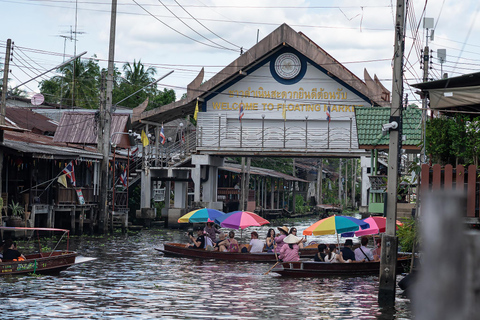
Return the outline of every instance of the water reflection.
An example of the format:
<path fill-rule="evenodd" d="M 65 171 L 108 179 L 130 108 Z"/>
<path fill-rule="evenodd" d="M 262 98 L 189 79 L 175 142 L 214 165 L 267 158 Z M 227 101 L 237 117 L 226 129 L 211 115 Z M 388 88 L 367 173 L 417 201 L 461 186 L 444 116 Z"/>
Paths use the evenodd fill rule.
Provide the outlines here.
<path fill-rule="evenodd" d="M 101 238 L 84 237 L 72 239 L 71 246 L 81 254 L 99 259 L 85 264 L 74 266 L 57 276 L 21 276 L 0 278 L 0 301 L 3 313 L 1 319 L 82 319 L 86 318 L 99 319 L 277 319 L 295 318 L 304 319 L 410 319 L 411 315 L 409 302 L 399 296 L 394 310 L 381 310 L 377 303 L 378 277 L 373 276 L 349 278 L 334 277 L 328 278 L 296 279 L 283 278 L 273 273 L 263 275 L 272 264 L 235 263 L 164 257 L 152 249 L 165 241 L 185 241 L 184 231 L 168 230 L 147 230 L 134 235 L 118 235 Z M 315 221 L 306 221 L 295 225 L 300 232 Z M 254 229 L 264 238 L 269 226 Z M 321 239 L 326 242 L 336 242 L 336 237 Z M 251 229 L 247 229 L 243 236 L 246 242 Z"/>

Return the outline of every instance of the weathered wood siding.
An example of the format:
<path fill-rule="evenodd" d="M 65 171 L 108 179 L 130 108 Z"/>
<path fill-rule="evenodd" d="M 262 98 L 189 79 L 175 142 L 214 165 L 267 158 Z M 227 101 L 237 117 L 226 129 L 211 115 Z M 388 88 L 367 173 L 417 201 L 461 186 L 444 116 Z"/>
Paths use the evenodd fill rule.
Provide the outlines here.
<path fill-rule="evenodd" d="M 443 168 L 438 164 L 431 166 L 424 163 L 421 168 L 421 194 L 425 195 L 430 192 L 443 190 L 448 191 L 459 190 L 465 193 L 467 197 L 466 212 L 465 216 L 471 218 L 479 218 L 480 196 L 480 168 L 478 168 L 474 165 L 471 165 L 466 168 L 461 165 L 457 165 L 454 169 L 452 165 L 447 165 Z"/>

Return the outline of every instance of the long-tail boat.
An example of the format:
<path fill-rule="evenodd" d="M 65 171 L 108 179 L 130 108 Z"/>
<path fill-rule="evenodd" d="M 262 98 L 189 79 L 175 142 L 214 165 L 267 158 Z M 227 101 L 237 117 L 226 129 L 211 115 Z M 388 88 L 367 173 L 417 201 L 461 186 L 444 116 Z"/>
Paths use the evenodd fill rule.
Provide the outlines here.
<path fill-rule="evenodd" d="M 297 262 L 286 262 L 280 263 L 274 267 L 271 271 L 286 277 L 315 277 L 338 276 L 352 276 L 375 275 L 379 275 L 380 265 L 379 261 L 362 262 L 340 263 L 333 263 L 309 261 L 299 261 Z M 411 260 L 411 255 L 403 254 L 398 255 L 396 273 L 400 273 L 409 268 Z"/>
<path fill-rule="evenodd" d="M 14 261 L 7 261 L 3 259 L 0 263 L 0 276 L 9 275 L 31 273 L 41 274 L 52 273 L 56 273 L 69 267 L 76 263 L 85 262 L 93 258 L 87 258 L 80 260 L 76 260 L 78 255 L 76 252 L 69 250 L 69 230 L 65 229 L 49 228 L 10 227 L 0 227 L 0 230 L 7 231 L 17 231 L 24 230 L 27 232 L 36 231 L 63 232 L 63 234 L 57 243 L 54 249 L 48 252 L 42 252 L 42 250 L 39 241 L 39 253 L 24 254 L 26 260 Z M 56 250 L 56 248 L 65 235 L 67 236 L 67 246 L 66 250 Z"/>
<path fill-rule="evenodd" d="M 210 259 L 234 261 L 266 262 L 273 262 L 277 261 L 277 256 L 273 253 L 262 252 L 260 253 L 236 253 L 228 252 L 210 251 L 202 249 L 194 249 L 182 243 L 165 243 L 162 248 L 155 248 L 156 250 L 161 252 L 168 256 L 185 257 L 189 258 Z M 312 258 L 318 251 L 316 243 L 315 245 L 310 246 L 300 249 L 300 257 L 305 258 Z"/>

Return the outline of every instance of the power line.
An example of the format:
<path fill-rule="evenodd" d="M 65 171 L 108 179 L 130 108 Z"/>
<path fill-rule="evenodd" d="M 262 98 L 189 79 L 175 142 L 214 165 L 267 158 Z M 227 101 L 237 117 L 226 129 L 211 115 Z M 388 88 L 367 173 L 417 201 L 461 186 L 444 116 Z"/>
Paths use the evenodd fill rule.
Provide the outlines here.
<path fill-rule="evenodd" d="M 181 8 L 191 17 L 196 21 L 202 26 L 213 34 L 219 38 L 232 45 L 237 47 L 237 48 L 241 49 L 241 47 L 223 38 L 208 28 L 192 15 L 176 0 L 174 0 L 178 5 Z"/>
<path fill-rule="evenodd" d="M 137 2 L 135 1 L 137 0 L 131 0 L 135 3 L 143 10 L 155 19 L 173 31 L 195 42 L 202 44 L 206 46 L 212 47 L 218 49 L 222 49 L 221 47 L 210 45 L 210 44 L 199 41 L 187 35 L 186 35 L 170 26 L 164 22 L 162 21 L 146 9 Z M 228 50 L 232 50 L 230 49 L 225 49 Z"/>
<path fill-rule="evenodd" d="M 181 22 L 191 30 L 201 37 L 217 46 L 227 50 L 236 51 L 236 50 L 228 48 L 213 41 L 207 38 L 201 34 L 191 27 L 180 18 L 171 10 L 166 6 L 165 6 L 161 0 L 156 0 L 159 2 L 174 16 Z M 193 20 L 197 21 L 196 19 Z M 175 29 L 174 31 L 176 31 Z"/>

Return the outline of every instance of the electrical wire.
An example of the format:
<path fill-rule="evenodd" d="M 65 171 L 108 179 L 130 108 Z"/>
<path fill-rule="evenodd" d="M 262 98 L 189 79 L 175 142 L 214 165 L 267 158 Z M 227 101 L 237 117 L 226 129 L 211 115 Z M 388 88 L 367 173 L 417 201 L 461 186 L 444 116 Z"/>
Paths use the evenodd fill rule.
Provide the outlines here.
<path fill-rule="evenodd" d="M 191 37 L 177 30 L 170 26 L 169 25 L 158 18 L 142 6 L 135 0 L 131 0 L 135 3 L 143 10 L 147 13 L 152 17 L 170 29 L 175 32 L 193 41 L 206 46 L 218 49 L 223 49 L 222 47 L 214 46 L 207 43 L 202 42 Z M 228 50 L 232 50 L 230 49 L 225 49 Z"/>
<path fill-rule="evenodd" d="M 159 2 L 176 18 L 191 30 L 201 37 L 213 44 L 217 46 L 226 50 L 237 51 L 234 49 L 228 48 L 209 39 L 201 34 L 191 27 L 180 18 L 171 10 L 166 6 L 164 4 L 161 0 L 156 0 Z M 194 18 L 194 20 L 198 22 L 199 21 Z"/>
<path fill-rule="evenodd" d="M 191 17 L 198 23 L 213 34 L 219 38 L 232 45 L 240 49 L 243 48 L 225 39 L 216 33 L 211 30 L 203 24 L 186 10 L 177 0 L 174 0 L 180 8 L 181 8 Z"/>

